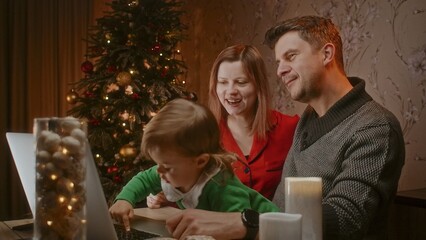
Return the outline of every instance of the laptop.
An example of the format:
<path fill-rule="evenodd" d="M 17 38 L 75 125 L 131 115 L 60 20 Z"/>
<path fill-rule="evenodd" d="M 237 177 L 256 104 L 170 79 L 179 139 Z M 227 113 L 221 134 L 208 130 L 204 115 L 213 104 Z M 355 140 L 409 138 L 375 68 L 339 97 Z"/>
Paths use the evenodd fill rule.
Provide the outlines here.
<path fill-rule="evenodd" d="M 171 215 L 156 218 L 156 209 L 135 209 L 135 216 L 132 220 L 131 225 L 132 229 L 131 233 L 126 233 L 123 226 L 115 224 L 109 214 L 106 201 L 92 154 L 90 149 L 90 145 L 86 144 L 87 148 L 86 155 L 86 185 L 87 201 L 86 205 L 87 227 L 87 239 L 103 239 L 107 240 L 132 239 L 131 236 L 142 235 L 142 237 L 133 239 L 147 239 L 155 237 L 171 237 L 165 226 L 165 219 Z M 33 134 L 27 133 L 17 133 L 7 132 L 6 136 L 23 188 L 33 216 L 35 216 L 35 149 L 35 142 Z M 160 210 L 160 215 L 164 213 L 164 209 Z M 180 210 L 176 209 L 173 213 Z"/>

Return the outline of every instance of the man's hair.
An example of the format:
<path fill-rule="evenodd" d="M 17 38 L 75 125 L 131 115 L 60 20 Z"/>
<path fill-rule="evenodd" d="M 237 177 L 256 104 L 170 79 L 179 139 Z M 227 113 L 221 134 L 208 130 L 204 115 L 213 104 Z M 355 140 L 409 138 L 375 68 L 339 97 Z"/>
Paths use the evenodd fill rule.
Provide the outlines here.
<path fill-rule="evenodd" d="M 222 62 L 234 62 L 241 61 L 244 73 L 245 73 L 249 81 L 254 84 L 257 95 L 257 100 L 251 125 L 251 134 L 257 133 L 259 138 L 266 138 L 267 131 L 269 131 L 272 127 L 272 123 L 270 90 L 265 63 L 259 51 L 254 46 L 238 44 L 226 48 L 218 55 L 211 69 L 209 87 L 209 106 L 218 121 L 226 120 L 228 114 L 225 108 L 221 104 L 218 98 L 216 88 L 218 80 L 218 71 Z"/>
<path fill-rule="evenodd" d="M 335 47 L 335 56 L 336 62 L 340 70 L 344 73 L 343 49 L 342 42 L 339 31 L 330 19 L 325 18 L 318 16 L 302 16 L 300 17 L 292 18 L 281 22 L 268 30 L 265 35 L 265 39 L 264 43 L 273 49 L 281 36 L 291 31 L 296 31 L 302 39 L 310 44 L 314 49 L 319 50 L 327 43 L 332 43 Z"/>
<path fill-rule="evenodd" d="M 210 110 L 206 107 L 188 100 L 178 98 L 167 103 L 149 122 L 144 129 L 143 132 L 141 147 L 141 154 L 146 158 L 151 159 L 150 150 L 157 147 L 162 150 L 169 149 L 188 157 L 195 157 L 205 153 L 210 154 L 210 160 L 206 167 L 211 170 L 214 166 L 226 169 L 232 172 L 231 162 L 237 160 L 235 155 L 224 150 L 221 145 L 220 138 L 220 133 L 217 121 Z"/>

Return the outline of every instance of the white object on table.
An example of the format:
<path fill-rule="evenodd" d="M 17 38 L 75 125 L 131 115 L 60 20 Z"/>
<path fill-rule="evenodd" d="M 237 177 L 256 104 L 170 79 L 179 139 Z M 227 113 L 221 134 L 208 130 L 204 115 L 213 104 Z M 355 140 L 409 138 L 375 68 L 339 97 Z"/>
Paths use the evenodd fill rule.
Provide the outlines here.
<path fill-rule="evenodd" d="M 260 214 L 259 221 L 259 240 L 274 240 L 278 239 L 297 240 L 302 240 L 302 214 L 295 214 L 276 212 L 272 212 L 270 213 L 266 213 Z"/>
<path fill-rule="evenodd" d="M 317 177 L 287 177 L 285 180 L 285 212 L 294 214 L 297 213 L 302 215 L 302 239 L 317 240 L 322 240 L 322 179 Z"/>

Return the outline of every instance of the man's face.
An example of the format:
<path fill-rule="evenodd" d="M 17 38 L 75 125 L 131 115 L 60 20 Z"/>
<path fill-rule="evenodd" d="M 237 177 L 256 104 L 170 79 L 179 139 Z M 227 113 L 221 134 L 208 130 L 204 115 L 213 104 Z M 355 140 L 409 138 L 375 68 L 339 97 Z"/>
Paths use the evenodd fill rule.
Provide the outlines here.
<path fill-rule="evenodd" d="M 300 102 L 307 103 L 318 96 L 321 82 L 325 68 L 323 58 L 320 50 L 316 50 L 307 42 L 300 38 L 298 32 L 292 31 L 283 35 L 277 42 L 275 46 L 275 53 L 277 65 L 277 75 L 288 90 L 292 99 Z"/>

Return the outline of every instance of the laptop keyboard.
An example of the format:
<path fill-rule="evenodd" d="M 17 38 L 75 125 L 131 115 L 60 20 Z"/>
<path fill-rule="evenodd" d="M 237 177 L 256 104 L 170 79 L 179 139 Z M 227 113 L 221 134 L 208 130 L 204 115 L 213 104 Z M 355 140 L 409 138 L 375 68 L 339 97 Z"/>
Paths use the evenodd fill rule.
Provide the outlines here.
<path fill-rule="evenodd" d="M 124 227 L 122 225 L 114 224 L 115 230 L 117 234 L 118 239 L 121 240 L 141 240 L 153 238 L 158 237 L 160 237 L 160 235 L 155 234 L 142 231 L 130 228 L 132 229 L 130 231 L 126 231 Z"/>

